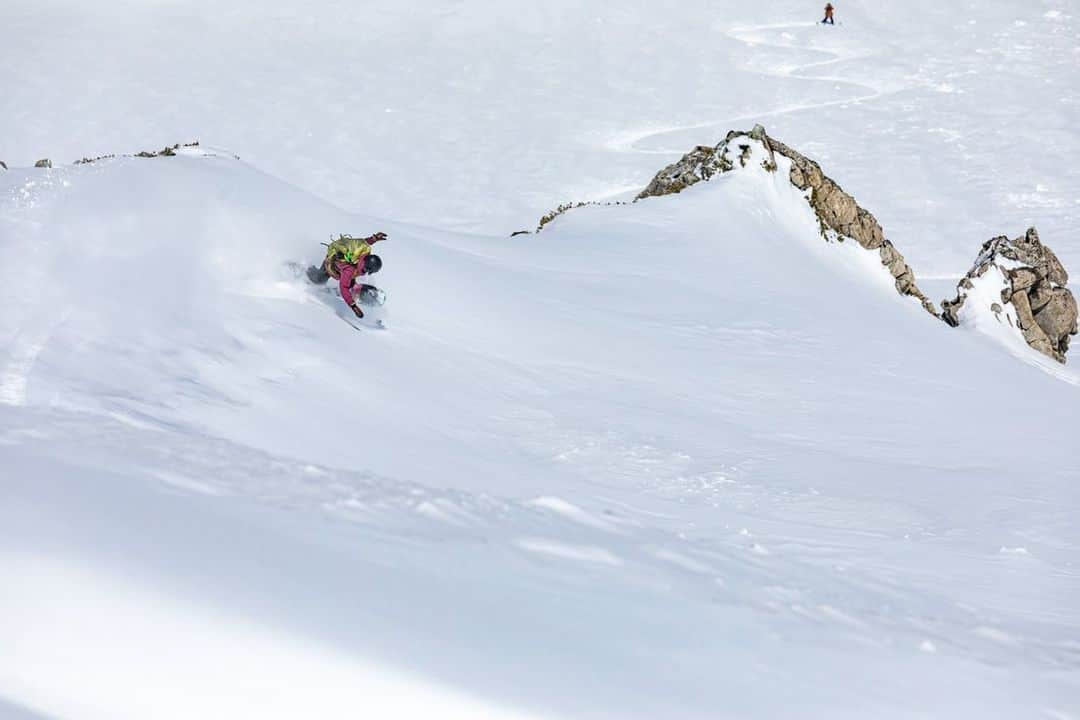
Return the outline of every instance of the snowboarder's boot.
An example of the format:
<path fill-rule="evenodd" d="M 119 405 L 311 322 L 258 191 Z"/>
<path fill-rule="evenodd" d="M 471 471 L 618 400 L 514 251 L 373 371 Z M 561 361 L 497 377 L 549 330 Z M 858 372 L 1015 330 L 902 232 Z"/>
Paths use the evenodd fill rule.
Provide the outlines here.
<path fill-rule="evenodd" d="M 323 266 L 315 266 L 313 265 L 308 267 L 306 273 L 308 278 L 313 284 L 322 285 L 326 283 L 330 276 Z"/>

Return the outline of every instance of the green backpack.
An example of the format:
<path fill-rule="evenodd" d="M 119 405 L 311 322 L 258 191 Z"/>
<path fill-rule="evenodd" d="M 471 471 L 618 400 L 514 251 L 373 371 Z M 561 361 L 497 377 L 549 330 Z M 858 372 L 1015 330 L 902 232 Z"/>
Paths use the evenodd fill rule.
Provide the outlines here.
<path fill-rule="evenodd" d="M 332 241 L 327 247 L 327 257 L 333 260 L 343 260 L 348 263 L 353 264 L 357 263 L 365 256 L 371 253 L 372 247 L 366 240 L 346 235 L 340 235 L 338 239 Z"/>

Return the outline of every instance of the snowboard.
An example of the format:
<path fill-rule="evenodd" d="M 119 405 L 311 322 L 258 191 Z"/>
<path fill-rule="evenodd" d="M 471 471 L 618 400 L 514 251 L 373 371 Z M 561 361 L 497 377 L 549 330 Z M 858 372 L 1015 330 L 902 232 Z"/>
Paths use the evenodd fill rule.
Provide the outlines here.
<path fill-rule="evenodd" d="M 374 329 L 381 330 L 387 329 L 385 313 L 382 309 L 387 299 L 387 292 L 375 286 L 364 284 L 354 294 L 357 301 L 363 308 L 365 312 L 364 318 L 357 318 L 342 300 L 337 282 L 329 282 L 317 266 L 310 266 L 305 269 L 302 264 L 291 262 L 285 264 L 290 274 L 297 279 L 306 276 L 308 286 L 316 299 L 330 308 L 343 321 L 359 331 Z"/>

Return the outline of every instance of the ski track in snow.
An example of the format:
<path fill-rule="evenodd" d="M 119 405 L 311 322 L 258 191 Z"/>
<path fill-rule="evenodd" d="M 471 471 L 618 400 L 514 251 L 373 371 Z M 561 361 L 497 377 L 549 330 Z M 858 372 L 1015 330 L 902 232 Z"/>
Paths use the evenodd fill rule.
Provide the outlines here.
<path fill-rule="evenodd" d="M 765 69 L 765 73 L 774 77 L 803 79 L 849 86 L 856 92 L 850 97 L 813 103 L 799 103 L 754 111 L 719 119 L 619 135 L 606 143 L 608 149 L 617 152 L 667 156 L 685 152 L 688 146 L 671 146 L 645 149 L 638 146 L 649 141 L 657 141 L 695 131 L 709 131 L 714 135 L 733 129 L 741 129 L 738 124 L 745 122 L 762 123 L 769 118 L 804 111 L 846 106 L 872 101 L 896 90 L 877 88 L 845 78 L 808 74 L 810 70 L 872 57 L 877 53 L 871 50 L 845 51 L 806 45 L 796 45 L 789 42 L 770 42 L 759 37 L 762 31 L 781 31 L 786 29 L 815 27 L 820 24 L 802 22 L 728 27 L 723 31 L 726 36 L 752 47 L 763 47 L 831 55 L 827 59 L 796 63 L 781 63 Z"/>
<path fill-rule="evenodd" d="M 23 405 L 26 401 L 26 390 L 30 375 L 37 358 L 45 347 L 51 332 L 51 328 L 41 328 L 30 332 L 24 331 L 18 333 L 10 342 L 8 352 L 8 360 L 0 372 L 0 403 L 11 405 Z"/>
<path fill-rule="evenodd" d="M 741 129 L 738 124 L 745 122 L 761 123 L 768 118 L 805 111 L 848 106 L 869 102 L 904 91 L 905 87 L 877 87 L 838 76 L 812 74 L 810 71 L 843 63 L 872 58 L 882 51 L 860 49 L 847 51 L 811 45 L 792 44 L 782 31 L 791 29 L 821 27 L 821 23 L 771 23 L 730 27 L 722 30 L 726 36 L 750 46 L 831 55 L 827 59 L 804 62 L 780 62 L 764 69 L 765 74 L 780 78 L 796 78 L 812 81 L 833 83 L 837 87 L 843 85 L 855 89 L 852 97 L 813 103 L 799 103 L 731 116 L 723 119 L 629 133 L 610 140 L 604 145 L 609 150 L 623 153 L 670 156 L 684 153 L 690 145 L 672 143 L 663 147 L 641 148 L 642 143 L 660 144 L 666 138 L 673 138 L 699 131 L 712 137 L 732 129 Z M 1046 358 L 1020 342 L 1002 342 L 1007 350 L 1021 361 L 1071 385 L 1080 386 L 1080 373 Z M 960 279 L 958 274 L 919 274 L 919 280 Z M 763 38 L 762 33 L 781 31 L 782 42 Z M 622 196 L 627 191 L 621 190 L 600 196 L 601 200 Z M 834 28 L 821 28 L 833 32 Z"/>
<path fill-rule="evenodd" d="M 27 388 L 35 365 L 56 331 L 65 321 L 71 311 L 71 306 L 66 304 L 59 309 L 53 308 L 48 313 L 37 313 L 31 316 L 13 335 L 7 343 L 6 353 L 7 359 L 0 367 L 0 404 L 17 406 L 24 405 L 27 400 Z M 41 294 L 43 285 L 40 283 L 32 284 L 28 283 L 24 293 Z"/>

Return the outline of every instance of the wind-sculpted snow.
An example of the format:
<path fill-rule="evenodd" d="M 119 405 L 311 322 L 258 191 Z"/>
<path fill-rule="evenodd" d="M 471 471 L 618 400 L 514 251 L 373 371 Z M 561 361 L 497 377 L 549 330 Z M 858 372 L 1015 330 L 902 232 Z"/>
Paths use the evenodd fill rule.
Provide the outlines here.
<path fill-rule="evenodd" d="M 776 715 L 793 706 L 898 718 L 947 702 L 961 712 L 1009 717 L 1033 705 L 1066 709 L 1076 695 L 1072 501 L 1074 385 L 984 347 L 978 336 L 948 333 L 896 301 L 891 274 L 854 243 L 826 244 L 804 196 L 778 173 L 733 173 L 675 196 L 632 205 L 581 208 L 527 242 L 459 235 L 349 215 L 223 155 L 117 159 L 53 170 L 14 169 L 1 178 L 0 285 L 3 289 L 0 444 L 5 469 L 2 573 L 21 590 L 0 600 L 1 633 L 17 650 L 0 658 L 0 698 L 48 715 L 139 716 L 124 670 L 135 656 L 154 655 L 145 682 L 178 715 L 246 707 L 266 716 L 310 703 L 309 687 L 286 682 L 298 637 L 321 648 L 308 658 L 334 678 L 368 677 L 369 706 L 413 711 L 391 700 L 401 681 L 476 698 L 496 717 L 508 707 L 543 714 L 645 716 Z M 316 259 L 331 232 L 388 230 L 380 284 L 389 291 L 394 327 L 383 333 L 353 333 L 285 265 Z M 92 650 L 99 673 L 93 687 L 54 667 L 51 641 L 40 631 L 46 614 L 85 648 L 98 648 L 93 626 L 112 627 L 124 651 Z M 236 686 L 215 681 L 195 666 L 202 653 L 245 660 L 215 638 L 222 622 L 251 624 L 253 634 L 234 637 L 277 661 L 236 671 Z M 151 647 L 172 637 L 124 621 L 143 604 L 157 628 L 187 607 L 196 614 L 183 653 L 159 655 Z M 70 583 L 91 594 L 117 587 L 116 617 L 87 603 L 36 602 Z M 1039 453 L 1000 439 L 1003 417 L 1040 439 Z M 351 715 L 352 695 L 333 692 L 321 713 Z M 280 687 L 280 705 L 242 695 L 247 685 Z M 784 684 L 785 695 L 761 694 L 762 684 Z M 198 620 L 213 607 L 223 621 Z"/>

